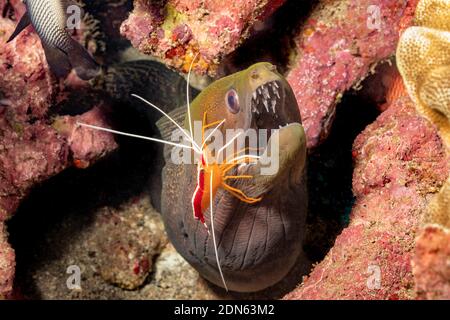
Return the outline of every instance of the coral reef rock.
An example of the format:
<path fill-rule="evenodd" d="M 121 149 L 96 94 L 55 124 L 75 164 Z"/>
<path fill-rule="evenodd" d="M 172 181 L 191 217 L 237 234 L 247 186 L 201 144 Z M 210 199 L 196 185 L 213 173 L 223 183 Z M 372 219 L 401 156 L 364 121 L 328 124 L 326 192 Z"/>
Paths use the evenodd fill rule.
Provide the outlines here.
<path fill-rule="evenodd" d="M 95 133 L 83 135 L 72 135 L 71 140 L 59 133 L 51 124 L 56 115 L 51 116 L 51 108 L 65 96 L 70 88 L 69 79 L 65 84 L 56 80 L 49 70 L 39 38 L 30 26 L 9 44 L 5 44 L 25 10 L 24 4 L 18 0 L 6 1 L 0 0 L 0 33 L 0 83 L 0 225 L 14 213 L 20 202 L 33 186 L 55 175 L 73 164 L 73 155 L 81 152 L 71 148 L 80 145 L 92 146 L 93 150 L 83 150 L 81 162 L 89 163 L 115 149 L 116 145 L 112 136 Z M 6 249 L 6 254 L 0 258 L 4 260 L 0 264 L 0 295 L 7 295 L 10 291 L 12 256 L 11 250 Z M 106 125 L 100 111 L 90 120 L 100 125 Z M 85 137 L 92 141 L 98 139 L 102 142 L 95 143 L 75 140 Z M 1 226 L 0 231 L 0 239 L 6 238 Z M 2 240 L 1 251 L 5 250 Z"/>
<path fill-rule="evenodd" d="M 0 300 L 8 297 L 11 293 L 13 289 L 13 282 L 15 263 L 15 257 L 14 252 L 7 242 L 5 228 L 4 224 L 0 221 Z"/>
<path fill-rule="evenodd" d="M 149 274 L 153 269 L 153 261 L 156 255 L 158 255 L 167 243 L 167 238 L 165 234 L 163 223 L 161 219 L 160 214 L 153 210 L 147 198 L 135 204 L 128 205 L 120 210 L 116 210 L 109 208 L 104 208 L 102 212 L 97 216 L 94 229 L 91 252 L 96 255 L 96 262 L 97 268 L 103 279 L 109 283 L 117 285 L 122 288 L 130 290 L 140 287 L 144 282 Z"/>
<path fill-rule="evenodd" d="M 415 255 L 413 261 L 413 270 L 417 294 L 419 299 L 450 299 L 450 266 L 449 262 L 450 252 L 450 234 L 449 230 L 438 225 L 428 225 L 422 231 L 416 241 Z"/>
<path fill-rule="evenodd" d="M 437 127 L 446 147 L 447 152 L 450 152 L 450 22 L 450 0 L 420 0 L 415 15 L 415 25 L 409 28 L 402 34 L 397 51 L 397 60 L 405 85 L 418 112 Z M 450 225 L 450 177 L 439 192 L 433 199 L 426 209 L 424 221 L 426 225 L 417 240 L 413 271 L 416 279 L 416 287 L 419 298 L 437 298 L 450 299 L 449 229 Z"/>
<path fill-rule="evenodd" d="M 321 1 L 301 28 L 295 40 L 297 47 L 296 56 L 287 77 L 296 95 L 302 118 L 308 138 L 308 147 L 314 147 L 327 137 L 334 118 L 336 106 L 344 92 L 353 87 L 358 89 L 360 81 L 369 74 L 377 63 L 393 55 L 396 49 L 399 37 L 399 31 L 410 23 L 412 19 L 417 0 L 362 0 L 328 1 Z"/>
<path fill-rule="evenodd" d="M 32 254 L 28 253 L 26 267 L 19 271 L 20 277 L 16 283 L 16 287 L 25 298 L 34 299 L 200 299 L 211 299 L 217 297 L 214 291 L 199 275 L 176 251 L 167 239 L 160 214 L 154 210 L 150 203 L 150 196 L 145 192 L 118 205 L 95 208 L 91 211 L 90 207 L 83 209 L 69 210 L 68 215 L 53 225 L 34 249 Z M 78 267 L 81 273 L 79 287 L 67 288 L 67 280 L 70 275 L 66 271 L 70 267 L 74 268 Z"/>
<path fill-rule="evenodd" d="M 353 179 L 353 189 L 356 199 L 350 218 L 350 224 L 337 238 L 334 246 L 323 261 L 318 264 L 302 285 L 285 297 L 287 299 L 410 299 L 416 297 L 415 284 L 411 263 L 414 256 L 414 242 L 426 207 L 432 197 L 441 187 L 449 173 L 449 158 L 435 127 L 417 113 L 411 100 L 407 97 L 401 97 L 392 103 L 386 111 L 382 113 L 374 123 L 370 125 L 359 135 L 354 144 L 353 153 L 355 164 Z M 435 264 L 438 269 L 442 267 L 442 257 L 439 255 L 417 263 L 415 269 L 423 268 L 426 263 Z M 434 246 L 445 245 L 441 239 L 437 238 Z"/>
<path fill-rule="evenodd" d="M 251 29 L 255 22 L 264 20 L 283 4 L 285 0 L 243 0 L 235 1 L 213 0 L 204 1 L 180 0 L 156 1 L 134 0 L 134 10 L 121 27 L 121 33 L 130 40 L 133 46 L 145 54 L 150 54 L 163 59 L 165 63 L 180 70 L 187 71 L 194 56 L 198 53 L 200 58 L 195 64 L 195 71 L 199 73 L 207 73 L 214 75 L 217 66 L 224 56 L 234 51 L 250 33 Z"/>

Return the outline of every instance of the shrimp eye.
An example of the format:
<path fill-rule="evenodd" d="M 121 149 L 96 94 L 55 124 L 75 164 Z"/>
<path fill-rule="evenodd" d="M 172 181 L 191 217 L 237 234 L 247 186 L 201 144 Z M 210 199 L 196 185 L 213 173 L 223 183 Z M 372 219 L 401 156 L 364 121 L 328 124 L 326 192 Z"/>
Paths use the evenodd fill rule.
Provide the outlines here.
<path fill-rule="evenodd" d="M 238 94 L 235 89 L 230 89 L 225 96 L 226 104 L 230 112 L 234 114 L 238 113 L 240 111 L 239 98 Z"/>

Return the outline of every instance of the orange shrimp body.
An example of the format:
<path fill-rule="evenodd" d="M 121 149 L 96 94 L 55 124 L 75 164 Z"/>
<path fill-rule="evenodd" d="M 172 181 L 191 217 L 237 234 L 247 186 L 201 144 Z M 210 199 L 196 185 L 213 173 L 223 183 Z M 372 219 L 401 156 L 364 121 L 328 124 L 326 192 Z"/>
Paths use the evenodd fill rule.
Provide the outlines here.
<path fill-rule="evenodd" d="M 247 196 L 242 191 L 227 184 L 226 180 L 237 179 L 250 179 L 254 176 L 246 175 L 240 175 L 234 176 L 228 175 L 228 172 L 240 164 L 254 161 L 254 158 L 245 155 L 236 159 L 236 155 L 243 153 L 247 149 L 244 149 L 234 154 L 231 159 L 226 159 L 223 163 L 219 164 L 211 154 L 206 146 L 202 149 L 202 154 L 198 163 L 197 176 L 197 184 L 192 199 L 192 206 L 195 219 L 200 220 L 206 227 L 204 213 L 210 206 L 211 197 L 214 198 L 219 188 L 223 188 L 234 196 L 242 201 L 250 204 L 258 202 L 263 198 L 252 198 Z M 202 135 L 202 143 L 204 143 L 204 136 L 205 129 L 215 126 L 222 122 L 218 121 L 205 125 L 206 121 L 206 111 L 203 118 Z"/>
<path fill-rule="evenodd" d="M 207 165 L 205 159 L 204 155 L 202 155 L 198 165 L 197 176 L 197 184 L 192 200 L 192 205 L 193 209 L 194 217 L 199 220 L 205 225 L 205 221 L 203 212 L 208 209 L 210 202 L 210 198 L 211 196 L 209 190 L 212 190 L 212 196 L 214 197 L 221 183 L 221 178 L 220 169 L 217 164 Z M 211 186 L 211 174 L 213 178 L 212 181 L 212 189 Z"/>

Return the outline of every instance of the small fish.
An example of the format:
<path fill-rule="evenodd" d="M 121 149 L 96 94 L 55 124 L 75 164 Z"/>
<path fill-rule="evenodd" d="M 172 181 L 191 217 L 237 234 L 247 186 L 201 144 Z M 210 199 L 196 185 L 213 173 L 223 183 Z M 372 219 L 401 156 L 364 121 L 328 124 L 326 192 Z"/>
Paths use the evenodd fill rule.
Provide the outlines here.
<path fill-rule="evenodd" d="M 27 11 L 21 19 L 15 30 L 7 42 L 11 41 L 29 25 L 32 24 L 40 38 L 44 49 L 47 61 L 53 73 L 59 78 L 65 78 L 73 68 L 77 75 L 84 80 L 89 80 L 96 76 L 100 70 L 98 65 L 82 45 L 73 39 L 66 30 L 67 18 L 65 8 L 65 1 L 61 0 L 25 0 Z"/>

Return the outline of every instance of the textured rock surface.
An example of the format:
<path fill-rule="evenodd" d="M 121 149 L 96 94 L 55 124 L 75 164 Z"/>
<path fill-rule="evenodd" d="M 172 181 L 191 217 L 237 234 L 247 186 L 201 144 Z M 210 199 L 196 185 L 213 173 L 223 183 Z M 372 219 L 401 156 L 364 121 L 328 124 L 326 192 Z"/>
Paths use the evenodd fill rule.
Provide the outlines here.
<path fill-rule="evenodd" d="M 407 29 L 402 35 L 397 51 L 398 66 L 409 94 L 418 112 L 437 127 L 448 153 L 450 153 L 450 80 L 449 76 L 450 68 L 450 0 L 420 0 L 416 10 L 414 26 Z M 449 241 L 450 213 L 450 179 L 447 180 L 444 186 L 426 208 L 424 222 L 433 226 L 426 225 L 417 240 L 417 245 L 414 260 L 414 273 L 416 280 L 416 288 L 420 298 L 432 298 L 450 299 L 450 260 Z"/>
<path fill-rule="evenodd" d="M 31 186 L 59 172 L 71 164 L 71 155 L 81 156 L 87 161 L 92 161 L 116 147 L 114 141 L 110 135 L 100 134 L 95 133 L 68 137 L 62 137 L 51 125 L 51 108 L 67 94 L 64 89 L 70 90 L 71 83 L 67 83 L 67 88 L 56 80 L 49 72 L 44 53 L 38 37 L 30 27 L 12 42 L 1 47 L 0 54 L 0 71 L 2 75 L 0 82 L 0 90 L 7 105 L 2 107 L 0 114 L 1 129 L 0 156 L 1 169 L 0 176 L 2 191 L 0 195 L 0 220 L 4 220 L 16 209 L 18 202 L 26 193 Z M 14 29 L 17 21 L 6 18 L 0 18 L 0 41 L 4 43 Z M 87 143 L 87 147 L 94 146 L 90 153 L 86 149 L 81 155 L 78 145 L 87 141 L 78 141 L 77 145 L 75 139 L 85 138 L 102 140 L 97 143 Z M 82 117 L 88 118 L 97 124 L 106 125 L 101 112 L 92 112 Z M 16 15 L 23 11 L 23 5 L 18 1 L 9 2 L 17 7 Z M 15 11 L 5 9 L 6 4 L 1 4 L 0 11 L 11 13 Z M 71 125 L 76 125 L 72 120 Z M 98 147 L 99 142 L 103 147 Z"/>
<path fill-rule="evenodd" d="M 22 275 L 25 269 L 28 276 L 17 283 L 23 297 L 27 299 L 210 299 L 219 297 L 198 274 L 176 251 L 173 246 L 167 243 L 167 238 L 162 229 L 162 220 L 159 214 L 152 208 L 148 195 L 143 194 L 117 206 L 108 206 L 90 210 L 83 205 L 75 209 L 69 208 L 69 214 L 62 220 L 52 224 L 52 227 L 41 241 L 38 249 L 27 254 L 25 267 L 22 260 Z M 78 266 L 81 272 L 80 289 L 68 289 L 66 283 L 69 276 L 66 272 L 69 266 Z"/>
<path fill-rule="evenodd" d="M 444 227 L 437 225 L 429 225 L 424 228 L 416 240 L 416 244 L 415 255 L 413 261 L 413 270 L 415 278 L 415 283 L 417 294 L 419 299 L 450 299 L 450 232 Z"/>
<path fill-rule="evenodd" d="M 161 220 L 160 214 L 153 210 L 148 201 L 138 201 L 137 203 L 126 206 L 120 210 L 115 210 L 111 208 L 104 208 L 97 216 L 92 231 L 94 229 L 92 243 L 91 254 L 95 254 L 96 258 L 96 266 L 103 279 L 109 283 L 117 285 L 122 288 L 130 290 L 140 287 L 145 281 L 149 273 L 153 271 L 153 263 L 155 256 L 159 254 L 168 241 L 166 237 L 163 224 Z"/>
<path fill-rule="evenodd" d="M 449 167 L 449 160 L 435 127 L 417 114 L 409 98 L 405 97 L 394 102 L 377 120 L 374 124 L 368 126 L 355 141 L 353 153 L 355 162 L 353 189 L 356 199 L 350 218 L 350 224 L 337 238 L 334 246 L 323 261 L 318 264 L 301 286 L 286 296 L 286 299 L 404 299 L 415 298 L 414 279 L 410 263 L 414 253 L 414 242 L 423 212 L 432 195 L 438 191 L 448 175 Z"/>
<path fill-rule="evenodd" d="M 111 135 L 91 133 L 80 135 L 62 136 L 52 125 L 52 108 L 58 101 L 62 101 L 71 85 L 70 79 L 66 84 L 59 82 L 50 74 L 40 40 L 31 27 L 27 29 L 12 42 L 8 44 L 4 44 L 16 27 L 17 19 L 24 13 L 24 6 L 21 1 L 15 0 L 7 2 L 2 0 L 0 4 L 0 46 L 0 90 L 1 94 L 0 117 L 0 224 L 11 216 L 32 187 L 72 165 L 73 155 L 82 157 L 83 162 L 90 163 L 114 149 L 116 145 Z M 0 295 L 8 293 L 9 285 L 3 292 L 3 283 L 11 283 L 12 270 L 8 267 L 12 263 L 10 258 L 8 263 L 0 264 Z M 92 122 L 105 125 L 101 112 L 84 115 L 92 120 Z M 92 148 L 81 153 L 77 145 L 82 145 Z M 7 258 L 13 256 L 8 252 Z M 83 141 L 75 140 L 89 138 Z M 4 240 L 5 235 L 0 235 Z"/>
<path fill-rule="evenodd" d="M 8 243 L 6 237 L 6 232 L 4 224 L 0 221 L 0 300 L 7 297 L 12 292 L 13 286 L 13 281 L 15 264 L 15 260 L 14 252 Z"/>
<path fill-rule="evenodd" d="M 271 15 L 286 0 L 245 0 L 233 1 L 215 0 L 201 1 L 181 0 L 155 1 L 135 0 L 133 12 L 121 27 L 122 34 L 130 40 L 135 48 L 144 53 L 154 55 L 163 59 L 165 63 L 186 72 L 195 54 L 200 53 L 200 58 L 194 69 L 199 73 L 208 72 L 213 75 L 217 65 L 223 57 L 236 49 L 249 34 L 251 28 L 256 21 L 260 21 Z"/>
<path fill-rule="evenodd" d="M 336 106 L 343 92 L 358 84 L 371 70 L 376 63 L 394 54 L 399 38 L 399 30 L 410 24 L 413 15 L 417 0 L 366 0 L 360 1 L 352 0 L 338 1 L 321 1 L 300 30 L 296 39 L 298 51 L 297 56 L 288 75 L 288 79 L 295 92 L 308 138 L 308 147 L 314 147 L 327 136 L 333 120 Z"/>

